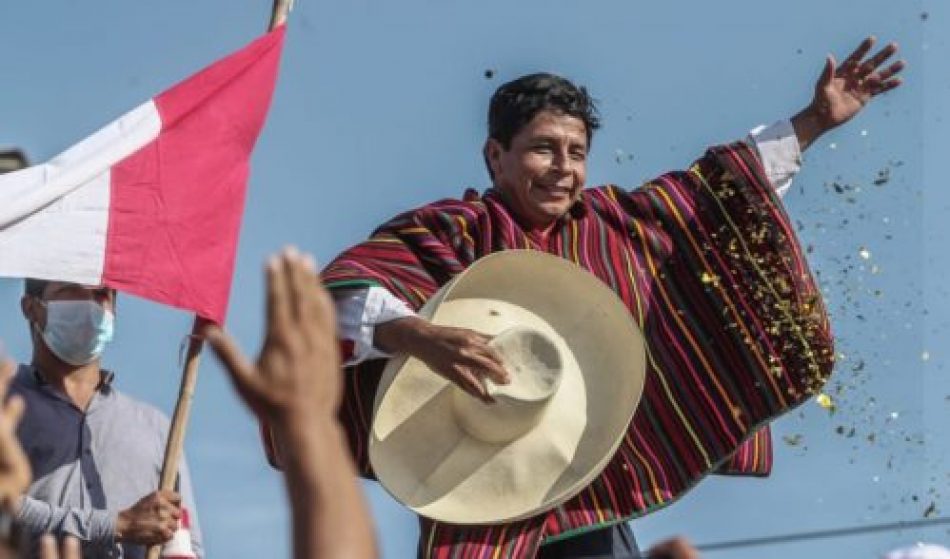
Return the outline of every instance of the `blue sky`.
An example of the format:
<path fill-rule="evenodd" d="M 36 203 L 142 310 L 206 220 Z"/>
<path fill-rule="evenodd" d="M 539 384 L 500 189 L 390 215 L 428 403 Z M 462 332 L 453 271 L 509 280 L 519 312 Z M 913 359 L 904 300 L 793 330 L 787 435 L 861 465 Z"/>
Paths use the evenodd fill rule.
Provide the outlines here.
<path fill-rule="evenodd" d="M 943 516 L 950 513 L 950 447 L 944 429 L 950 419 L 950 382 L 947 378 L 948 268 L 943 249 L 950 198 L 939 175 L 950 147 L 947 130 L 950 77 L 946 71 L 950 9 L 937 2 L 868 0 L 860 4 L 806 0 L 781 4 L 748 0 L 663 2 L 530 0 L 431 0 L 319 2 L 300 0 L 290 20 L 282 71 L 269 121 L 255 153 L 228 325 L 249 351 L 259 344 L 263 306 L 261 264 L 267 254 L 292 241 L 325 262 L 398 210 L 488 184 L 480 154 L 488 96 L 505 80 L 538 70 L 556 71 L 588 86 L 600 101 L 605 123 L 593 145 L 590 184 L 612 182 L 633 187 L 666 170 L 685 167 L 708 145 L 741 137 L 755 125 L 789 117 L 807 103 L 826 52 L 843 57 L 868 33 L 899 42 L 909 65 L 905 87 L 878 101 L 854 121 L 816 142 L 786 202 L 828 297 L 842 358 L 829 388 L 838 406 L 834 415 L 810 402 L 776 423 L 777 457 L 774 474 L 766 480 L 709 479 L 669 509 L 633 523 L 642 545 L 679 532 L 705 543 L 921 518 L 932 502 Z M 267 24 L 269 1 L 169 0 L 159 3 L 51 1 L 0 4 L 0 51 L 4 56 L 0 109 L 0 144 L 20 144 L 36 162 L 47 159 L 163 89 L 257 36 Z M 211 359 L 202 368 L 187 447 L 208 549 L 212 557 L 286 557 L 288 521 L 279 477 L 263 463 L 254 424 Z M 126 296 L 120 302 L 118 335 L 104 362 L 118 372 L 119 387 L 170 412 L 177 392 L 179 343 L 190 328 L 190 315 Z M 711 558 L 875 557 L 891 547 L 920 540 L 948 543 L 950 535 L 943 527 L 707 554 Z M 386 557 L 412 557 L 416 521 L 373 484 L 366 485 Z M 0 336 L 13 356 L 28 359 L 28 338 L 18 310 L 19 282 L 0 279 Z"/>

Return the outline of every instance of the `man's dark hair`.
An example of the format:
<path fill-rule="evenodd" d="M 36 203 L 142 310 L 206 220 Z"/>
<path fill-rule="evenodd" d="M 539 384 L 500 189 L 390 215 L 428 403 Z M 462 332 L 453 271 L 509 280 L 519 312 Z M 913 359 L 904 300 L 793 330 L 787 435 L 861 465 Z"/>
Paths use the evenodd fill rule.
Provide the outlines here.
<path fill-rule="evenodd" d="M 493 95 L 490 102 L 488 116 L 488 135 L 499 142 L 506 150 L 510 148 L 513 137 L 540 112 L 546 110 L 578 118 L 585 123 L 589 149 L 594 131 L 600 127 L 600 117 L 595 102 L 584 87 L 577 86 L 565 78 L 549 73 L 537 73 L 524 76 L 500 86 Z M 485 156 L 489 174 L 493 174 Z"/>
<path fill-rule="evenodd" d="M 25 295 L 32 296 L 38 298 L 42 298 L 46 288 L 50 282 L 45 280 L 30 278 L 25 279 Z"/>
<path fill-rule="evenodd" d="M 502 144 L 506 149 L 510 148 L 512 138 L 542 110 L 548 110 L 578 118 L 585 123 L 589 145 L 594 131 L 600 127 L 600 119 L 595 102 L 584 87 L 577 86 L 565 78 L 547 73 L 538 73 L 521 77 L 499 87 L 493 95 L 489 106 L 488 123 L 488 135 Z"/>

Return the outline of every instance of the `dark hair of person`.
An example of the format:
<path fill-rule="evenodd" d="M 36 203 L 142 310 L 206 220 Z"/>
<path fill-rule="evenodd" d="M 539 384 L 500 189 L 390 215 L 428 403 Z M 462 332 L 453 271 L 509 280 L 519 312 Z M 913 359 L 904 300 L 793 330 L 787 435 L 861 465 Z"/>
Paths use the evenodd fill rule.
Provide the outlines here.
<path fill-rule="evenodd" d="M 30 278 L 25 279 L 25 294 L 31 296 L 38 298 L 42 298 L 46 288 L 50 282 L 45 280 Z"/>
<path fill-rule="evenodd" d="M 490 102 L 488 116 L 488 135 L 499 142 L 506 150 L 510 148 L 513 137 L 533 119 L 539 112 L 546 110 L 578 118 L 585 123 L 589 150 L 594 131 L 600 127 L 600 117 L 594 100 L 585 88 L 574 84 L 565 78 L 549 73 L 537 73 L 524 76 L 500 86 L 493 95 Z"/>

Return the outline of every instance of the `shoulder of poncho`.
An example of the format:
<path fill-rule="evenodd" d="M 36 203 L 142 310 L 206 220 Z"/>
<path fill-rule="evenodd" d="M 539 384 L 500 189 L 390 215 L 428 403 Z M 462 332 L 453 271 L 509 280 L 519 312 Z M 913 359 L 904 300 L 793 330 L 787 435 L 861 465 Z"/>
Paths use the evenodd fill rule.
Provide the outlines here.
<path fill-rule="evenodd" d="M 438 214 L 447 215 L 463 215 L 468 216 L 480 214 L 486 210 L 485 203 L 480 199 L 472 201 L 452 198 L 445 198 L 415 208 L 397 216 L 393 221 L 399 221 L 408 217 L 424 217 Z"/>
<path fill-rule="evenodd" d="M 481 199 L 471 201 L 459 199 L 446 198 L 417 207 L 404 212 L 392 218 L 378 227 L 370 237 L 377 237 L 420 227 L 427 228 L 438 228 L 447 222 L 467 225 L 479 220 L 487 211 L 485 204 Z"/>
<path fill-rule="evenodd" d="M 627 191 L 620 186 L 613 184 L 605 184 L 597 186 L 585 188 L 582 192 L 582 200 L 588 203 L 600 204 L 607 203 L 615 203 L 619 195 L 623 194 Z"/>

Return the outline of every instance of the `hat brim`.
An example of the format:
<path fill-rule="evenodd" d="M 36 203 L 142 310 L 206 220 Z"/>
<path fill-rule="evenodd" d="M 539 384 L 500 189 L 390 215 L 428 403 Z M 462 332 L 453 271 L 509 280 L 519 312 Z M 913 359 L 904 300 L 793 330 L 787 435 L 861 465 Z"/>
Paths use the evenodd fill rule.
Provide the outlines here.
<path fill-rule="evenodd" d="M 596 277 L 566 260 L 535 251 L 507 251 L 484 257 L 441 289 L 419 313 L 439 325 L 469 328 L 492 336 L 514 325 L 537 327 L 564 346 L 568 370 L 541 423 L 522 437 L 504 444 L 491 444 L 471 438 L 455 423 L 452 401 L 456 387 L 415 358 L 397 355 L 386 367 L 377 393 L 369 453 L 378 480 L 396 499 L 423 516 L 450 523 L 477 524 L 508 522 L 527 518 L 554 507 L 580 492 L 604 469 L 622 440 L 642 394 L 646 361 L 644 340 L 630 313 L 616 295 Z"/>

